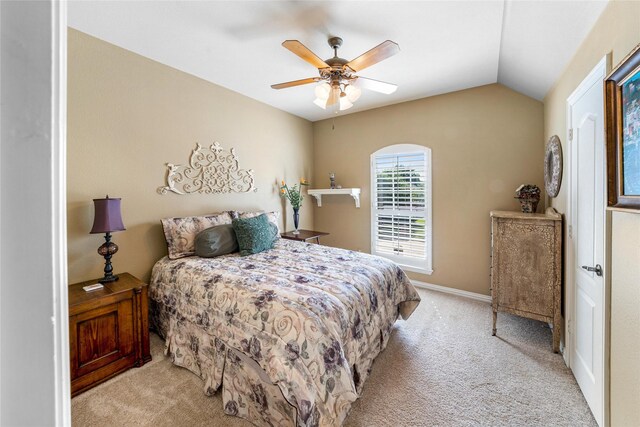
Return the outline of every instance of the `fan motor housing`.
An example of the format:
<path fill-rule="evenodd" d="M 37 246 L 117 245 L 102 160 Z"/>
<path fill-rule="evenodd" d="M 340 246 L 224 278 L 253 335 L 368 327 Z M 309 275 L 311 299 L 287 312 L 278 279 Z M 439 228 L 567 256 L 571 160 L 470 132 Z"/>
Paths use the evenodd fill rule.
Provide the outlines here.
<path fill-rule="evenodd" d="M 341 68 L 349 62 L 348 60 L 341 58 L 337 57 L 334 57 L 330 58 L 325 60 L 325 61 L 330 67 L 335 68 Z"/>
<path fill-rule="evenodd" d="M 339 37 L 331 37 L 328 39 L 328 43 L 334 51 L 334 57 L 325 60 L 325 63 L 330 66 L 333 71 L 339 71 L 343 69 L 344 65 L 346 65 L 349 61 L 345 59 L 338 57 L 337 50 L 342 46 L 343 40 Z"/>

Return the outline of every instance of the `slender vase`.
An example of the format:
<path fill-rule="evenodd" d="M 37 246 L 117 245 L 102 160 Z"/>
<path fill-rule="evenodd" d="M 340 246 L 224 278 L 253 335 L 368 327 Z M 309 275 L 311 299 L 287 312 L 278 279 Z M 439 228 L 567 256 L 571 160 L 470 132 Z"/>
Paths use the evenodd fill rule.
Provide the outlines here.
<path fill-rule="evenodd" d="M 299 208 L 293 208 L 294 214 L 293 213 L 295 232 L 294 230 L 293 234 L 299 234 L 298 228 L 299 226 Z"/>

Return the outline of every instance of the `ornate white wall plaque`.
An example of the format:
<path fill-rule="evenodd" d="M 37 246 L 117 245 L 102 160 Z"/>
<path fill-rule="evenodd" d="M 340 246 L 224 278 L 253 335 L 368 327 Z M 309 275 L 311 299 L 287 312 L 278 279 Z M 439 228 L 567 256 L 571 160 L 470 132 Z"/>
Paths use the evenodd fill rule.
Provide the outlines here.
<path fill-rule="evenodd" d="M 203 194 L 258 191 L 254 186 L 254 173 L 253 169 L 245 170 L 239 168 L 238 159 L 233 148 L 227 152 L 216 141 L 208 148 L 203 148 L 198 142 L 191 154 L 188 165 L 175 165 L 167 162 L 167 169 L 166 185 L 157 188 L 158 194 L 165 194 L 170 191 L 179 194 L 205 193 Z"/>

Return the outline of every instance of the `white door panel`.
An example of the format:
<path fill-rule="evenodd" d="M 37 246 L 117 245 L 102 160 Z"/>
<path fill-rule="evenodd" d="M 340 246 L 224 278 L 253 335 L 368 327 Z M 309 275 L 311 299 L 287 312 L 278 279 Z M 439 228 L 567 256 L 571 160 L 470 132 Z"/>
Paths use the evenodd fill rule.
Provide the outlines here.
<path fill-rule="evenodd" d="M 595 152 L 594 148 L 595 144 L 595 116 L 591 114 L 587 114 L 575 133 L 577 142 L 576 146 L 578 167 L 577 170 L 577 190 L 576 194 L 577 200 L 577 240 L 579 239 L 577 247 L 577 261 L 580 266 L 585 265 L 591 266 L 595 265 L 594 260 L 594 240 L 595 236 L 594 217 L 593 213 L 595 202 L 594 188 Z M 587 273 L 591 275 L 594 273 Z"/>
<path fill-rule="evenodd" d="M 570 148 L 571 158 L 571 212 L 570 219 L 573 230 L 570 242 L 574 261 L 568 266 L 572 271 L 573 282 L 569 285 L 573 291 L 573 312 L 569 314 L 573 323 L 570 362 L 572 370 L 596 420 L 601 426 L 604 422 L 604 275 L 585 269 L 604 265 L 605 181 L 603 98 L 603 82 L 605 71 L 604 61 L 599 64 L 602 69 L 598 71 L 598 66 L 583 82 L 569 99 L 569 127 L 574 130 Z"/>
<path fill-rule="evenodd" d="M 588 375 L 588 382 L 595 382 L 594 367 L 594 363 L 593 332 L 595 304 L 593 300 L 578 286 L 576 310 L 576 318 L 582 319 L 580 323 L 576 325 L 576 355 L 583 366 L 584 373 Z"/>

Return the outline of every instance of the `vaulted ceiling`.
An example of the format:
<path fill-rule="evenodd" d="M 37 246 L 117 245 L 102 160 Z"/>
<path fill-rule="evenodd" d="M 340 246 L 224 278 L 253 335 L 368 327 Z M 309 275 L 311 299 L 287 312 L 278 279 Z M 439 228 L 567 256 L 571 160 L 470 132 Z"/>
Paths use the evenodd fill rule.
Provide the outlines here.
<path fill-rule="evenodd" d="M 317 70 L 281 46 L 282 40 L 298 39 L 323 59 L 333 56 L 327 41 L 328 36 L 340 36 L 345 41 L 338 55 L 350 60 L 387 39 L 400 44 L 400 53 L 357 74 L 362 76 L 397 84 L 399 89 L 389 96 L 365 90 L 352 109 L 339 113 L 344 114 L 497 82 L 536 99 L 542 99 L 565 67 L 606 6 L 607 0 L 583 1 L 560 1 L 475 0 L 471 1 L 308 1 L 217 1 L 201 2 L 179 1 L 69 1 L 69 26 L 167 65 L 194 75 L 311 121 L 332 117 L 332 113 L 313 104 L 314 96 L 313 84 L 281 90 L 271 89 L 270 84 L 318 76 Z"/>

